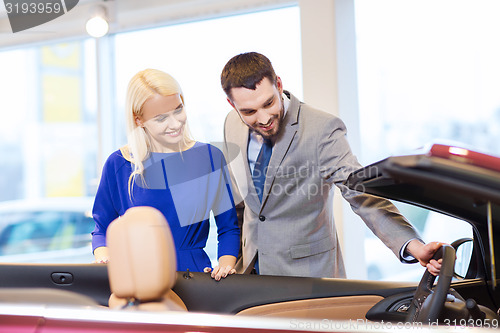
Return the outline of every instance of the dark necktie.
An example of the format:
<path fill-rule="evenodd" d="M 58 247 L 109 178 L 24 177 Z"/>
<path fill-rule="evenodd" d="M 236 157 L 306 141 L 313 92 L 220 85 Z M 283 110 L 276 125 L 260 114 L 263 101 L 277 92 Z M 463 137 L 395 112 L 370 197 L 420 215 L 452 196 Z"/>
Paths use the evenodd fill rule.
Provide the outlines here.
<path fill-rule="evenodd" d="M 262 203 L 263 190 L 266 177 L 267 168 L 272 154 L 272 142 L 269 140 L 264 140 L 260 151 L 255 164 L 253 172 L 252 177 L 256 191 L 259 197 L 259 199 Z"/>

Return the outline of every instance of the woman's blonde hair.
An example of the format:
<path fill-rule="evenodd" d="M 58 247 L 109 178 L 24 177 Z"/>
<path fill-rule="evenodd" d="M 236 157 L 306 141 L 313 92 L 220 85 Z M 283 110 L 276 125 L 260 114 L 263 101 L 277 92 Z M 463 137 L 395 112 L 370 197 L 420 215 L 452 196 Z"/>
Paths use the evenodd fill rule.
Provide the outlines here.
<path fill-rule="evenodd" d="M 127 135 L 128 145 L 128 156 L 124 156 L 132 162 L 133 169 L 128 182 L 128 189 L 129 195 L 132 201 L 132 189 L 136 177 L 140 175 L 144 184 L 143 172 L 144 168 L 143 163 L 149 156 L 152 150 L 151 138 L 144 128 L 140 126 L 136 123 L 136 119 L 142 117 L 143 113 L 142 109 L 145 102 L 151 97 L 157 94 L 164 96 L 179 94 L 183 105 L 185 105 L 183 94 L 180 85 L 171 75 L 156 69 L 145 69 L 134 75 L 128 84 L 125 109 L 126 108 Z M 194 141 L 190 134 L 186 123 L 184 132 L 182 145 L 186 146 Z"/>

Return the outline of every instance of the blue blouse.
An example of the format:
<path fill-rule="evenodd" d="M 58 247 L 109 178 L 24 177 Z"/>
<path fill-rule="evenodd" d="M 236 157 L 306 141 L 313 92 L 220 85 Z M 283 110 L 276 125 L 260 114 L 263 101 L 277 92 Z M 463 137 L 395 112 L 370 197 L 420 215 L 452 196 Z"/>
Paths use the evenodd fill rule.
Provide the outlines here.
<path fill-rule="evenodd" d="M 211 267 L 210 259 L 204 250 L 208 238 L 210 211 L 214 215 L 217 227 L 218 239 L 218 257 L 225 255 L 237 256 L 239 251 L 240 233 L 225 160 L 221 150 L 209 144 L 196 142 L 194 146 L 186 151 L 173 153 L 152 153 L 144 163 L 143 177 L 136 177 L 132 190 L 132 199 L 128 192 L 128 181 L 132 171 L 132 164 L 124 158 L 119 150 L 109 156 L 104 166 L 93 209 L 93 216 L 96 225 L 92 235 L 93 249 L 106 245 L 106 231 L 109 224 L 129 208 L 135 206 L 151 206 L 161 211 L 168 221 L 176 247 L 177 263 L 177 271 L 202 271 L 206 267 Z"/>

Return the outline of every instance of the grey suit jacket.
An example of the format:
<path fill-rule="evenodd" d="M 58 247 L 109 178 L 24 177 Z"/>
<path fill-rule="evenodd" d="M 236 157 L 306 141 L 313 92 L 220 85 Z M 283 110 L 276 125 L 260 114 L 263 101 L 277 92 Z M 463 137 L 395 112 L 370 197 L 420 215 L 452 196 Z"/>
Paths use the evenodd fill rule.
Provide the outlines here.
<path fill-rule="evenodd" d="M 224 130 L 225 151 L 232 179 L 236 202 L 245 202 L 242 230 L 242 245 L 243 269 L 251 263 L 258 251 L 260 274 L 277 275 L 323 277 L 345 277 L 345 271 L 333 216 L 333 185 L 339 186 L 343 196 L 371 230 L 399 257 L 402 246 L 410 239 L 419 238 L 418 234 L 391 203 L 385 200 L 350 190 L 342 184 L 351 172 L 361 167 L 346 141 L 346 127 L 339 118 L 306 105 L 289 93 L 285 92 L 290 98 L 290 104 L 274 147 L 265 181 L 262 203 L 258 199 L 252 180 L 247 155 L 249 128 L 244 124 L 235 110 L 231 111 L 226 118 Z"/>

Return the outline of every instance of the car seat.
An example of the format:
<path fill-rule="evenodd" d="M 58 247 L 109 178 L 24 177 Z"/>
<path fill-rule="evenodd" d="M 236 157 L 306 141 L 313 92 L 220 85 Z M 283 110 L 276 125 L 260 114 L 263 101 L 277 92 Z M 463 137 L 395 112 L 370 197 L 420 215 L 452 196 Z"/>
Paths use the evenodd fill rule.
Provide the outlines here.
<path fill-rule="evenodd" d="M 106 236 L 109 256 L 108 271 L 112 294 L 109 300 L 110 309 L 119 307 L 127 309 L 160 311 L 173 310 L 185 311 L 186 307 L 180 298 L 171 290 L 176 280 L 176 262 L 175 247 L 169 226 L 163 214 L 155 208 L 149 207 L 132 207 L 126 211 L 124 215 L 116 219 L 109 225 Z"/>

